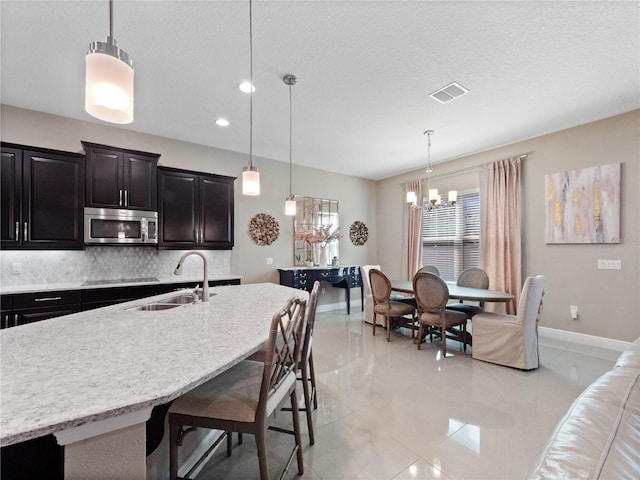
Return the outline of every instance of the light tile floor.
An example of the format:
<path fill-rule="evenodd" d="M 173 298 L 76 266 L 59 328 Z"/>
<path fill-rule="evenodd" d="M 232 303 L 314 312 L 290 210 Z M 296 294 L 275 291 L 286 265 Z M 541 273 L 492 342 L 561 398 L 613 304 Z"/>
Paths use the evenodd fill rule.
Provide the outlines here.
<path fill-rule="evenodd" d="M 469 351 L 465 355 L 456 342 L 448 341 L 448 358 L 441 358 L 439 342 L 425 343 L 419 352 L 407 333 L 396 329 L 389 344 L 382 329 L 374 338 L 360 311 L 347 315 L 339 312 L 317 313 L 314 335 L 314 352 L 318 386 L 319 408 L 313 412 L 316 434 L 315 446 L 309 446 L 304 413 L 301 413 L 305 466 L 304 476 L 298 478 L 295 461 L 286 478 L 389 480 L 409 479 L 510 480 L 526 478 L 558 421 L 584 388 L 612 367 L 619 352 L 596 350 L 540 338 L 540 369 L 526 372 L 473 360 Z M 252 436 L 246 434 L 244 444 L 234 446 L 232 457 L 226 458 L 226 448 L 220 448 L 207 463 L 197 479 L 259 479 L 256 449 Z M 291 436 L 269 431 L 269 466 L 272 478 L 278 478 L 290 450 Z M 284 412 L 277 418 L 284 425 L 290 425 L 289 414 Z"/>

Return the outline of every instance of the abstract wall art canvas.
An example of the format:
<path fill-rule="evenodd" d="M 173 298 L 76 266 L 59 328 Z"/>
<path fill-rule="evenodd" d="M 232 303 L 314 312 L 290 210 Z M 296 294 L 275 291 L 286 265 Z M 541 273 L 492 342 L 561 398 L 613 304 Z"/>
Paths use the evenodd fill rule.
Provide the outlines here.
<path fill-rule="evenodd" d="M 545 175 L 546 201 L 546 215 L 545 242 L 549 244 L 610 243 L 620 243 L 620 189 L 621 163 L 605 165 Z"/>

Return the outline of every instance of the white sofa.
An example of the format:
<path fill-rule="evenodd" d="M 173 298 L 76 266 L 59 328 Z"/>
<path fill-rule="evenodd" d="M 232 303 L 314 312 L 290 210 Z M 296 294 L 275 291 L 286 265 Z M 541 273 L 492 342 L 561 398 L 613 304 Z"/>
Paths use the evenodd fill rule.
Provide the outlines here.
<path fill-rule="evenodd" d="M 565 479 L 588 479 L 611 480 L 634 479 L 640 478 L 640 337 L 618 359 L 613 369 L 606 373 L 587 388 L 577 399 L 557 426 L 542 454 L 530 480 Z"/>

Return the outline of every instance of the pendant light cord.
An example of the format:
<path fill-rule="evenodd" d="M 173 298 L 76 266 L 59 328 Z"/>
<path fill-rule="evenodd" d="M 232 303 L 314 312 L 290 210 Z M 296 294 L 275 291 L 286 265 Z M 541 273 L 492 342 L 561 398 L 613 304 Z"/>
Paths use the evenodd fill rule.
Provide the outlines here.
<path fill-rule="evenodd" d="M 290 191 L 289 195 L 291 198 L 292 192 L 292 85 L 293 84 L 289 83 L 289 140 L 289 169 Z"/>
<path fill-rule="evenodd" d="M 109 37 L 113 39 L 113 0 L 109 0 Z"/>
<path fill-rule="evenodd" d="M 250 46 L 250 151 L 249 166 L 253 168 L 252 155 L 253 126 L 253 88 L 254 90 L 253 81 L 253 64 L 252 41 L 252 2 L 253 1 L 249 0 L 249 5 L 250 9 L 249 14 L 249 24 L 250 30 L 249 34 Z"/>

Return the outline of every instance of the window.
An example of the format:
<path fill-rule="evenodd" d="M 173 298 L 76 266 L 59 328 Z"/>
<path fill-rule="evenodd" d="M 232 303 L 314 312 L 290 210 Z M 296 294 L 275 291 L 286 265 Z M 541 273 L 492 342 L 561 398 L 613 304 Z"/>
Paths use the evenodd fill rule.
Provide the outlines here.
<path fill-rule="evenodd" d="M 423 209 L 423 248 L 422 265 L 433 265 L 438 268 L 443 279 L 450 281 L 455 281 L 463 270 L 479 266 L 480 240 L 480 212 L 479 191 L 473 191 L 458 195 L 458 202 L 452 206 L 445 204 L 433 210 Z"/>

